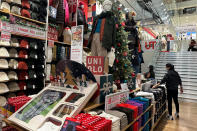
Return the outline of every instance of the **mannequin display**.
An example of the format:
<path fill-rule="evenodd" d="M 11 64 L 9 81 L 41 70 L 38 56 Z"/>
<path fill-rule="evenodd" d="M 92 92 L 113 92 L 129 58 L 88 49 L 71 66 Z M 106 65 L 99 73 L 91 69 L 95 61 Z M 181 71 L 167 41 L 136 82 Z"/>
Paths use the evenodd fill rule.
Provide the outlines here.
<path fill-rule="evenodd" d="M 94 18 L 92 31 L 88 42 L 89 47 L 91 48 L 92 56 L 107 56 L 108 51 L 111 51 L 112 46 L 115 44 L 116 26 L 114 14 L 111 11 L 112 6 L 112 2 L 109 0 L 105 0 L 103 3 L 103 12 L 99 15 Z"/>
<path fill-rule="evenodd" d="M 64 43 L 66 43 L 70 45 L 71 45 L 71 41 L 72 33 L 70 28 L 68 27 L 67 26 L 64 30 L 63 34 L 64 38 Z"/>
<path fill-rule="evenodd" d="M 129 41 L 131 41 L 129 45 L 129 48 L 130 50 L 134 48 L 133 47 L 131 44 L 135 45 L 134 46 L 134 47 L 138 47 L 138 40 L 139 42 L 138 32 L 136 28 L 136 22 L 135 22 L 133 17 L 132 14 L 133 13 L 127 13 L 126 15 L 125 30 L 125 31 L 129 32 L 129 36 L 128 37 Z"/>

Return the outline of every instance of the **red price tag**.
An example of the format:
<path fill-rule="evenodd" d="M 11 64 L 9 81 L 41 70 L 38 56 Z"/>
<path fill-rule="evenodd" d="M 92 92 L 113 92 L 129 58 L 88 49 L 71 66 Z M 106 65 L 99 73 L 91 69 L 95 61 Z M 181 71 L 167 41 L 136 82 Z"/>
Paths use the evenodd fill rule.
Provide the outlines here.
<path fill-rule="evenodd" d="M 11 33 L 10 32 L 2 31 L 1 34 L 1 40 L 6 41 L 10 41 L 11 37 Z"/>
<path fill-rule="evenodd" d="M 54 46 L 54 41 L 50 40 L 48 42 L 48 46 L 53 48 Z"/>

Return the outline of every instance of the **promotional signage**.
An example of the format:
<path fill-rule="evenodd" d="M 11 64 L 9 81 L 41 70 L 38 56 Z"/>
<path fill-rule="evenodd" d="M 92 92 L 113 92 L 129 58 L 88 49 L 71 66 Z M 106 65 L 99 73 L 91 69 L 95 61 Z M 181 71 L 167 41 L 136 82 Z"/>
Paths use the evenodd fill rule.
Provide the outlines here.
<path fill-rule="evenodd" d="M 95 75 L 103 75 L 104 73 L 104 57 L 102 56 L 87 56 L 86 65 L 87 68 Z"/>
<path fill-rule="evenodd" d="M 129 90 L 125 91 L 124 91 L 108 95 L 105 97 L 105 111 L 112 109 L 114 106 L 115 108 L 117 104 L 125 103 L 129 98 Z"/>
<path fill-rule="evenodd" d="M 72 34 L 71 47 L 71 60 L 75 61 L 82 64 L 83 50 L 83 25 L 79 25 L 81 26 L 75 26 L 71 28 L 72 33 L 73 35 Z"/>
<path fill-rule="evenodd" d="M 10 41 L 11 37 L 11 33 L 6 31 L 2 31 L 1 34 L 1 40 L 4 41 Z"/>
<path fill-rule="evenodd" d="M 18 34 L 24 36 L 32 37 L 36 37 L 41 39 L 45 39 L 46 36 L 45 31 L 39 30 L 40 29 L 35 29 L 33 28 L 20 25 L 16 24 L 11 24 L 7 22 L 1 21 L 0 20 L 1 25 L 0 30 L 2 31 L 9 32 L 14 34 Z M 6 35 L 5 37 L 7 37 Z"/>
<path fill-rule="evenodd" d="M 51 40 L 58 41 L 58 30 L 57 32 L 56 28 L 54 28 L 50 26 L 48 28 L 48 39 Z"/>
<path fill-rule="evenodd" d="M 157 43 L 158 45 L 159 41 L 160 40 L 152 40 L 148 41 L 141 41 L 142 50 L 145 51 L 153 51 L 155 48 Z"/>

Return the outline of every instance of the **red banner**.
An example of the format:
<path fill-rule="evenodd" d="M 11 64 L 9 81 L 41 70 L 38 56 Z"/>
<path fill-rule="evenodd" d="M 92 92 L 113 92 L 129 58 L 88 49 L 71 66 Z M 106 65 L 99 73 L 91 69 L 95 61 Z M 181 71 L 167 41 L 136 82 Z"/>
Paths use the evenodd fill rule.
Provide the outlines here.
<path fill-rule="evenodd" d="M 87 68 L 95 75 L 103 75 L 104 73 L 104 57 L 102 56 L 87 56 L 86 65 Z"/>

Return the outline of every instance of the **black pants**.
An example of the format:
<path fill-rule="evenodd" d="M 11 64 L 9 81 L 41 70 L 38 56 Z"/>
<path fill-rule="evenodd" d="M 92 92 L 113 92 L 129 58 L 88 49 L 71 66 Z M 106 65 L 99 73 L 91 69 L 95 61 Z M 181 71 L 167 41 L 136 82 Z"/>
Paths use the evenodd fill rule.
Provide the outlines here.
<path fill-rule="evenodd" d="M 178 112 L 179 114 L 179 109 L 178 96 L 178 90 L 167 90 L 167 94 L 168 104 L 168 109 L 169 115 L 172 115 L 172 100 L 173 98 L 175 105 L 177 114 Z"/>

